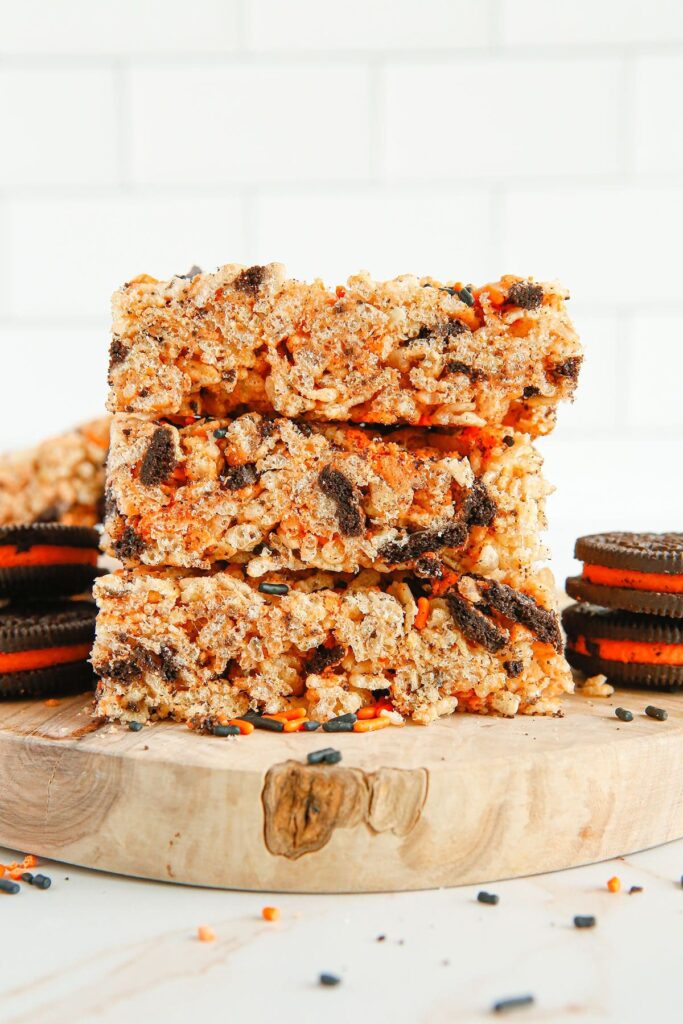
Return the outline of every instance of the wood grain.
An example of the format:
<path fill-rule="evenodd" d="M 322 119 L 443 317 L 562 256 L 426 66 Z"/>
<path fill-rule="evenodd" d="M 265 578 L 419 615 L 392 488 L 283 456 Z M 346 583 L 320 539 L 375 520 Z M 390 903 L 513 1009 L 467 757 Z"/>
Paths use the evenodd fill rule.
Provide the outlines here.
<path fill-rule="evenodd" d="M 89 697 L 68 698 L 53 708 L 34 702 L 0 704 L 0 844 L 100 870 L 191 884 L 266 891 L 352 892 L 412 889 L 481 882 L 569 867 L 631 852 L 683 836 L 683 697 L 623 691 L 608 701 L 571 697 L 564 719 L 451 717 L 424 729 L 413 725 L 366 735 L 262 734 L 231 740 L 197 736 L 182 726 L 164 723 L 135 733 L 91 720 Z M 306 753 L 331 743 L 343 751 L 343 762 L 334 766 L 307 766 Z M 668 722 L 645 718 L 643 708 L 652 702 L 669 710 Z M 619 703 L 634 711 L 635 721 L 621 724 L 613 715 Z"/>

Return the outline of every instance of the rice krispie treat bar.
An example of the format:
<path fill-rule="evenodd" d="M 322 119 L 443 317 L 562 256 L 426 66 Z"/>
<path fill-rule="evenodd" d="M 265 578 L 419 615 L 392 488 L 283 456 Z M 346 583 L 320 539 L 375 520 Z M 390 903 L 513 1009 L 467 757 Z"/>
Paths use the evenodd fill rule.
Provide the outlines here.
<path fill-rule="evenodd" d="M 406 566 L 425 579 L 443 571 L 443 562 L 464 572 L 521 571 L 546 556 L 539 535 L 545 525 L 544 500 L 549 489 L 541 473 L 542 460 L 528 436 L 504 427 L 496 430 L 475 428 L 383 430 L 273 418 L 252 412 L 229 420 L 202 420 L 185 423 L 151 422 L 123 413 L 114 418 L 108 467 L 105 551 L 132 567 L 138 564 L 208 569 L 220 561 L 245 562 L 247 574 L 258 578 L 274 570 L 322 569 L 354 573 L 364 567 L 387 571 Z"/>
<path fill-rule="evenodd" d="M 171 717 L 204 726 L 255 710 L 277 712 L 293 706 L 305 706 L 311 719 L 319 721 L 360 708 L 388 689 L 398 711 L 423 724 L 455 710 L 505 714 L 559 714 L 559 697 L 573 688 L 552 599 L 552 578 L 545 570 L 519 592 L 493 578 L 454 573 L 428 586 L 403 572 L 385 576 L 367 569 L 354 577 L 328 573 L 280 574 L 259 585 L 237 566 L 211 575 L 183 575 L 180 570 L 123 570 L 99 579 L 94 590 L 100 610 L 92 665 L 101 678 L 96 695 L 97 714 L 126 722 Z"/>
<path fill-rule="evenodd" d="M 573 396 L 582 358 L 581 346 L 565 308 L 566 291 L 557 284 L 539 284 L 512 276 L 479 288 L 406 275 L 387 282 L 373 282 L 366 273 L 351 277 L 346 285 L 330 291 L 319 279 L 310 284 L 286 279 L 281 264 L 246 268 L 230 264 L 213 273 L 161 282 L 145 274 L 126 284 L 113 297 L 113 336 L 110 355 L 110 411 L 139 413 L 150 418 L 179 414 L 220 416 L 245 410 L 275 412 L 288 417 L 332 421 L 477 426 L 506 424 L 535 435 L 551 431 L 558 402 Z"/>
<path fill-rule="evenodd" d="M 104 467 L 109 441 L 109 418 L 103 418 L 82 425 L 67 433 L 44 441 L 30 450 L 0 456 L 0 526 L 36 522 L 55 522 L 77 526 L 92 526 L 102 521 L 104 489 Z"/>

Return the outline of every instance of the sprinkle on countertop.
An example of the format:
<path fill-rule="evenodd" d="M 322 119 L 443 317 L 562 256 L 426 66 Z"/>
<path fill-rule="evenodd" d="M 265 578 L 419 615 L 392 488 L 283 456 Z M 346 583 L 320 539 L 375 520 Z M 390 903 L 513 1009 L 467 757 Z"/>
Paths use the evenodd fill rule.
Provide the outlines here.
<path fill-rule="evenodd" d="M 330 987 L 338 986 L 341 982 L 341 978 L 333 974 L 327 973 L 321 973 L 319 977 L 319 982 L 321 986 Z"/>
<path fill-rule="evenodd" d="M 323 724 L 323 731 L 328 732 L 352 732 L 354 725 L 357 720 L 357 716 L 352 713 L 348 713 L 329 720 Z"/>
<path fill-rule="evenodd" d="M 271 583 L 266 582 L 259 584 L 258 589 L 261 593 L 274 596 L 286 596 L 289 592 L 289 586 L 286 584 Z"/>
<path fill-rule="evenodd" d="M 266 718 L 256 715 L 245 715 L 240 717 L 237 721 L 243 721 L 249 723 L 256 729 L 271 731 L 284 732 L 284 723 L 278 720 Z"/>
<path fill-rule="evenodd" d="M 498 904 L 499 900 L 499 896 L 495 894 L 484 891 L 480 891 L 477 896 L 477 901 L 481 903 L 492 905 Z"/>
<path fill-rule="evenodd" d="M 633 713 L 627 709 L 618 706 L 615 710 L 615 716 L 620 720 L 625 722 L 629 722 L 633 720 Z"/>
<path fill-rule="evenodd" d="M 0 892 L 8 894 L 18 894 L 21 888 L 18 883 L 6 878 L 0 878 Z"/>
<path fill-rule="evenodd" d="M 596 918 L 591 915 L 579 915 L 574 917 L 573 922 L 575 927 L 580 929 L 593 928 L 596 924 Z"/>
<path fill-rule="evenodd" d="M 143 730 L 143 723 L 136 721 L 131 721 L 128 725 L 129 731 L 136 732 Z"/>
<path fill-rule="evenodd" d="M 607 883 L 607 887 L 610 892 L 615 893 L 619 892 L 621 888 L 621 882 L 618 876 L 614 876 L 609 879 Z"/>
<path fill-rule="evenodd" d="M 631 886 L 629 890 L 629 894 L 635 894 L 643 892 L 643 887 L 635 885 Z"/>
<path fill-rule="evenodd" d="M 645 709 L 645 713 L 647 716 L 660 721 L 665 721 L 668 717 L 668 712 L 664 709 L 649 705 Z"/>
<path fill-rule="evenodd" d="M 505 999 L 494 1003 L 493 1008 L 493 1013 L 504 1013 L 512 1010 L 530 1006 L 534 1004 L 534 997 L 529 994 Z"/>
<path fill-rule="evenodd" d="M 317 751 L 310 752 L 307 756 L 307 762 L 312 765 L 324 763 L 327 764 L 335 764 L 342 760 L 342 756 L 341 752 L 333 748 L 324 748 Z"/>
<path fill-rule="evenodd" d="M 210 927 L 206 926 L 199 926 L 197 932 L 197 936 L 200 942 L 211 942 L 216 940 L 216 934 Z"/>
<path fill-rule="evenodd" d="M 45 890 L 51 887 L 52 881 L 50 877 L 40 874 L 36 874 L 33 878 L 32 885 L 37 888 Z"/>
<path fill-rule="evenodd" d="M 280 910 L 276 907 L 267 906 L 262 909 L 262 915 L 263 919 L 269 922 L 274 922 L 280 919 Z"/>

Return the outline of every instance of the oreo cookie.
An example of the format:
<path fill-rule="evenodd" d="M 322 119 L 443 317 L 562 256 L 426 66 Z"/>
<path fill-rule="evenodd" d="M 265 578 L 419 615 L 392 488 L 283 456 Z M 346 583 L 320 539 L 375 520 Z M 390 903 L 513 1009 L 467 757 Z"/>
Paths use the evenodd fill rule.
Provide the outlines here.
<path fill-rule="evenodd" d="M 563 610 L 562 619 L 567 637 L 566 656 L 571 665 L 588 675 L 604 674 L 610 682 L 628 686 L 643 687 L 673 692 L 683 689 L 683 624 L 679 619 L 603 609 L 587 604 L 575 604 Z"/>
<path fill-rule="evenodd" d="M 90 590 L 98 571 L 99 535 L 95 529 L 52 523 L 33 523 L 35 524 L 0 527 L 0 598 L 30 599 L 78 594 Z"/>
<path fill-rule="evenodd" d="M 9 700 L 37 697 L 51 697 L 80 692 L 95 687 L 95 675 L 88 661 L 95 636 L 96 606 L 93 602 L 64 600 L 5 607 L 0 612 L 0 699 Z"/>
<path fill-rule="evenodd" d="M 638 533 L 613 532 L 582 537 L 577 540 L 574 555 L 584 563 L 581 576 L 570 577 L 566 582 L 567 593 L 574 599 L 606 607 L 652 615 L 683 618 L 683 533 Z"/>

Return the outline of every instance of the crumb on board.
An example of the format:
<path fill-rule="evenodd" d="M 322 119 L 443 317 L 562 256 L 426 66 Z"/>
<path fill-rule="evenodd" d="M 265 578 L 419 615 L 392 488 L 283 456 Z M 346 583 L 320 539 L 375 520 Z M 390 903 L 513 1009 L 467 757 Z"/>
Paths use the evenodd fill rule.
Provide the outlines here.
<path fill-rule="evenodd" d="M 586 678 L 584 682 L 577 687 L 582 696 L 603 698 L 610 697 L 614 692 L 614 687 L 607 682 L 607 677 L 601 673 L 596 675 Z"/>

